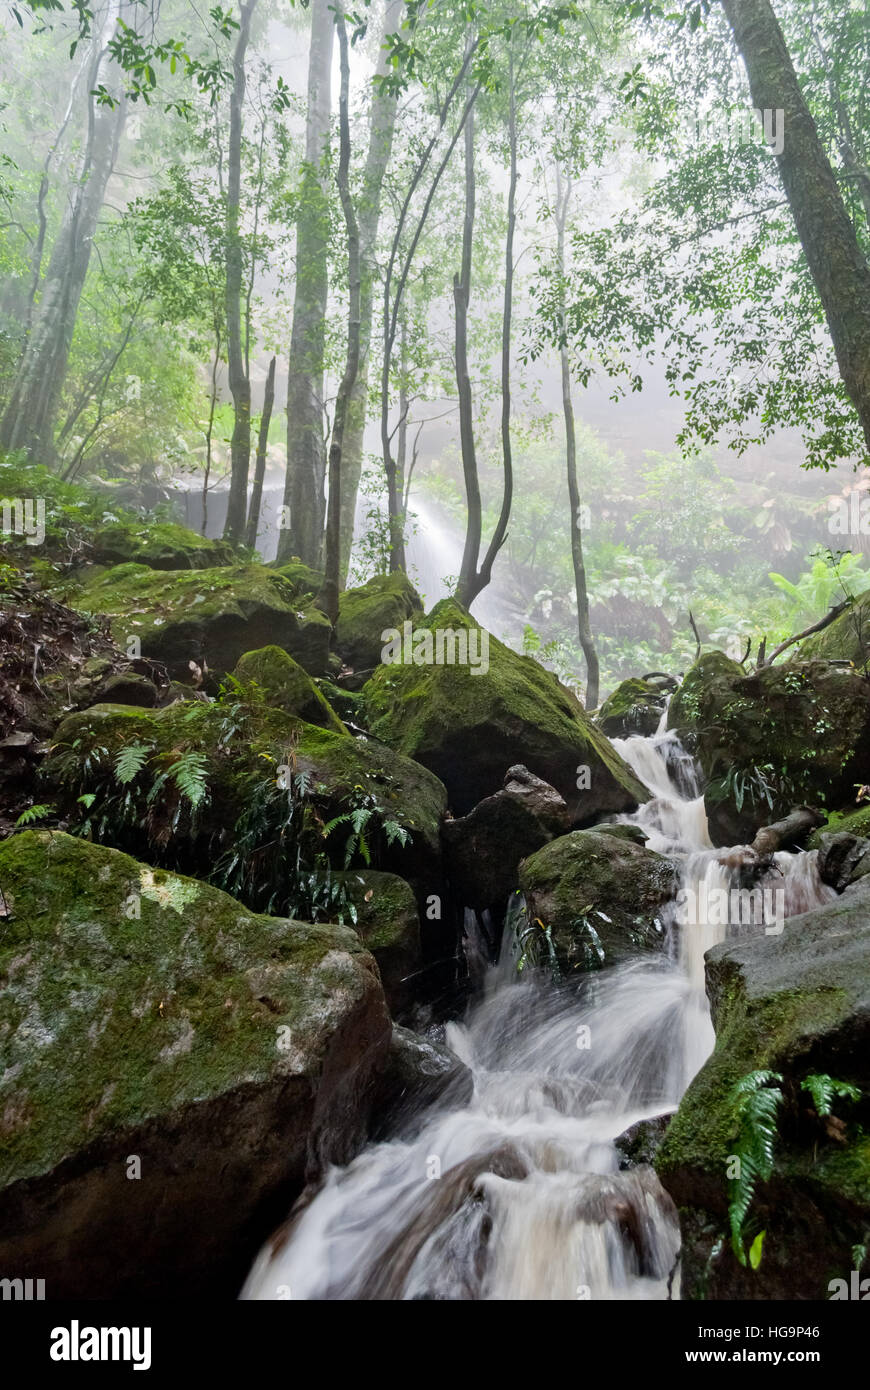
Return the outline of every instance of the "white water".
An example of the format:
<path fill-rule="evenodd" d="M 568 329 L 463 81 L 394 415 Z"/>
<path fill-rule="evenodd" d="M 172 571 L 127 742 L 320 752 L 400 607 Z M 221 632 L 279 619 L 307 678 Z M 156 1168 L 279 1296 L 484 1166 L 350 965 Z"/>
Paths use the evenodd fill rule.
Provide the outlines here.
<path fill-rule="evenodd" d="M 509 946 L 484 979 L 481 995 L 462 1024 L 449 1024 L 447 1040 L 473 1073 L 475 1094 L 467 1105 L 445 1096 L 407 1135 L 367 1147 L 348 1167 L 331 1169 L 319 1190 L 263 1248 L 241 1294 L 246 1299 L 665 1299 L 680 1244 L 674 1207 L 649 1167 L 622 1172 L 613 1140 L 635 1121 L 672 1110 L 714 1044 L 704 990 L 704 952 L 728 933 L 728 926 L 672 927 L 670 953 L 644 957 L 557 988 L 546 976 L 517 978 Z M 654 795 L 632 818 L 649 835 L 649 846 L 680 860 L 684 886 L 730 887 L 734 874 L 727 852 L 711 849 L 696 770 L 674 736 L 660 731 L 652 737 L 614 742 Z M 777 855 L 790 912 L 800 911 L 829 894 L 817 877 L 814 855 Z"/>

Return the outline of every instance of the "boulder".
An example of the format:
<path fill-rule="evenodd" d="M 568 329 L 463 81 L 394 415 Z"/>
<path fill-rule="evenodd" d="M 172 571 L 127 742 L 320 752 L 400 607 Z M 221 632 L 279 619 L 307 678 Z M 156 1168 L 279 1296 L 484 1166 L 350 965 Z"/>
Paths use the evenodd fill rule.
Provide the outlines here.
<path fill-rule="evenodd" d="M 196 572 L 167 574 L 136 564 L 126 564 L 93 576 L 68 596 L 68 603 L 81 612 L 106 616 L 117 646 L 126 651 L 131 638 L 139 638 L 141 654 L 164 664 L 174 679 L 189 680 L 195 666 L 215 679 L 231 671 L 244 653 L 273 642 L 288 652 L 311 674 L 322 674 L 326 669 L 332 627 L 325 615 L 311 605 L 297 600 L 290 585 L 277 572 L 258 564 L 224 566 Z"/>
<path fill-rule="evenodd" d="M 658 1153 L 655 1168 L 679 1209 L 683 1239 L 682 1297 L 724 1299 L 828 1299 L 831 1279 L 848 1278 L 854 1265 L 853 1247 L 865 1244 L 870 1224 L 870 1139 L 867 1135 L 867 1097 L 870 1092 L 870 877 L 866 877 L 827 905 L 787 921 L 782 936 L 752 936 L 717 946 L 707 953 L 707 987 L 716 1034 L 716 1049 L 688 1088 Z M 773 1173 L 769 1182 L 758 1182 L 745 1228 L 750 1240 L 765 1230 L 760 1268 L 741 1266 L 728 1240 L 729 1170 L 742 1125 L 732 1088 L 747 1075 L 761 1069 L 776 1073 L 784 1099 L 778 1111 Z M 801 1083 L 813 1075 L 824 1075 L 857 1087 L 865 1098 L 856 1106 L 833 1103 L 837 1123 L 825 1124 Z"/>
<path fill-rule="evenodd" d="M 316 597 L 322 586 L 324 577 L 323 573 L 315 570 L 297 558 L 279 566 L 272 565 L 276 573 L 289 585 L 290 591 L 296 599 L 306 599 L 310 601 Z"/>
<path fill-rule="evenodd" d="M 149 677 L 130 670 L 111 675 L 96 692 L 94 703 L 108 703 L 134 705 L 140 707 L 153 707 L 159 702 L 161 692 Z"/>
<path fill-rule="evenodd" d="M 623 738 L 633 735 L 649 736 L 656 732 L 667 700 L 667 690 L 660 684 L 643 678 L 630 678 L 621 682 L 602 704 L 596 716 L 597 724 L 607 736 Z"/>
<path fill-rule="evenodd" d="M 262 700 L 272 708 L 279 709 L 337 733 L 346 733 L 344 726 L 310 676 L 288 653 L 278 646 L 270 645 L 245 654 L 238 663 L 233 673 L 243 698 Z"/>
<path fill-rule="evenodd" d="M 629 840 L 596 830 L 575 831 L 556 839 L 523 861 L 519 867 L 519 886 L 525 897 L 528 916 L 550 930 L 558 961 L 564 971 L 596 969 L 621 962 L 639 953 L 663 948 L 665 935 L 660 911 L 673 899 L 678 887 L 678 872 L 672 861 Z"/>
<path fill-rule="evenodd" d="M 805 639 L 800 645 L 801 659 L 818 659 L 847 661 L 866 674 L 870 660 L 870 591 L 858 596 L 852 606 L 843 613 L 823 631 Z"/>
<path fill-rule="evenodd" d="M 364 1139 L 378 1074 L 389 1048 L 390 1024 L 374 961 L 351 930 L 251 914 L 230 897 L 201 882 L 152 869 L 121 853 L 64 835 L 26 832 L 0 844 L 0 879 L 5 903 L 0 958 L 4 987 L 0 1001 L 0 1266 L 6 1274 L 45 1279 L 47 1299 L 233 1297 L 257 1249 L 294 1197 L 326 1164 L 350 1160 Z"/>
<path fill-rule="evenodd" d="M 850 669 L 820 661 L 793 661 L 749 673 L 721 652 L 709 652 L 691 668 L 669 706 L 668 726 L 685 739 L 691 739 L 707 782 L 705 801 L 712 841 L 718 847 L 751 841 L 760 827 L 778 819 L 796 804 L 824 805 L 835 810 L 854 800 L 855 783 L 870 781 L 870 685 Z"/>
<path fill-rule="evenodd" d="M 95 533 L 92 544 L 92 559 L 97 564 L 113 565 L 137 563 L 156 570 L 194 570 L 230 565 L 233 561 L 233 548 L 226 542 L 208 539 L 184 526 L 171 523 L 144 520 L 140 522 L 118 521 L 102 526 Z"/>
<path fill-rule="evenodd" d="M 384 632 L 393 629 L 401 630 L 406 619 L 413 619 L 423 611 L 420 598 L 405 573 L 398 573 L 375 576 L 361 587 L 346 590 L 340 595 L 339 612 L 335 635 L 336 647 L 345 665 L 356 674 L 359 684 L 381 663 L 381 653 L 385 643 Z"/>
<path fill-rule="evenodd" d="M 363 688 L 368 729 L 387 744 L 431 769 L 445 783 L 454 813 L 465 815 L 483 798 L 499 790 L 509 767 L 520 762 L 555 788 L 568 804 L 573 823 L 587 822 L 606 812 L 631 811 L 650 794 L 600 731 L 593 726 L 575 696 L 531 657 L 522 657 L 486 633 L 454 600 L 444 600 L 416 624 L 423 664 L 383 663 Z M 425 641 L 431 640 L 433 659 L 430 663 Z M 464 645 L 469 660 L 461 662 Z M 414 655 L 411 646 L 401 654 Z"/>
<path fill-rule="evenodd" d="M 256 910 L 277 910 L 309 920 L 329 918 L 339 905 L 319 871 L 327 859 L 339 870 L 364 864 L 366 851 L 373 865 L 421 882 L 421 891 L 440 892 L 440 823 L 447 801 L 443 786 L 424 767 L 363 740 L 316 726 L 261 703 L 245 704 L 232 697 L 218 702 L 176 702 L 158 711 L 103 704 L 69 717 L 59 726 L 42 774 L 59 809 L 86 834 L 176 870 L 202 876 L 236 894 Z M 349 856 L 355 810 L 367 850 Z"/>
<path fill-rule="evenodd" d="M 818 865 L 821 880 L 840 892 L 870 872 L 870 840 L 841 831 L 837 833 L 821 833 L 813 837 L 818 847 Z"/>
<path fill-rule="evenodd" d="M 356 914 L 354 926 L 363 943 L 377 962 L 390 1011 L 394 1017 L 401 1016 L 410 1006 L 414 997 L 414 978 L 421 970 L 421 941 L 420 924 L 415 895 L 410 885 L 397 875 L 366 869 L 362 869 L 341 875 Z"/>
<path fill-rule="evenodd" d="M 621 1170 L 630 1169 L 640 1166 L 652 1166 L 674 1113 L 670 1111 L 651 1118 L 638 1121 L 613 1140 L 614 1144 L 620 1156 L 619 1163 Z"/>
<path fill-rule="evenodd" d="M 517 887 L 519 862 L 528 854 L 570 828 L 570 817 L 566 803 L 557 791 L 520 764 L 507 770 L 504 789 L 481 801 L 467 816 L 443 822 L 442 833 L 446 854 L 446 868 L 453 896 L 460 906 L 502 914 L 509 894 Z"/>
<path fill-rule="evenodd" d="M 471 1072 L 448 1047 L 401 1026 L 394 1025 L 386 1066 L 380 1075 L 375 1110 L 375 1136 L 393 1139 L 414 1123 L 423 1111 L 436 1104 L 461 1107 L 470 1103 L 473 1093 L 473 1078 Z"/>

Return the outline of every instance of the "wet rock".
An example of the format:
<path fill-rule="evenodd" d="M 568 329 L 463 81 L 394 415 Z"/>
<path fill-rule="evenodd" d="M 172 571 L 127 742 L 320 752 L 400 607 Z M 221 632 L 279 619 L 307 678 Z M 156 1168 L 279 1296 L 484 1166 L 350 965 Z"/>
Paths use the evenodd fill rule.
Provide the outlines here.
<path fill-rule="evenodd" d="M 232 547 L 226 542 L 208 539 L 185 527 L 174 523 L 118 521 L 98 528 L 93 538 L 91 556 L 95 564 L 117 565 L 128 563 L 138 563 L 156 570 L 196 570 L 231 564 L 233 560 Z"/>
<path fill-rule="evenodd" d="M 377 1073 L 386 1060 L 391 1028 L 374 961 L 351 930 L 248 913 L 237 901 L 203 883 L 155 870 L 115 851 L 62 835 L 27 832 L 0 844 L 0 879 L 7 904 L 0 949 L 4 987 L 0 1004 L 0 1149 L 0 1267 L 18 1277 L 44 1278 L 47 1298 L 234 1296 L 258 1246 L 296 1194 L 328 1164 L 350 1159 L 364 1141 Z"/>
<path fill-rule="evenodd" d="M 357 914 L 354 928 L 377 962 L 391 1014 L 399 1018 L 411 1005 L 415 996 L 415 983 L 421 969 L 421 941 L 420 924 L 415 895 L 410 885 L 397 875 L 366 869 L 335 875 L 342 880 Z"/>
<path fill-rule="evenodd" d="M 782 936 L 754 936 L 715 947 L 707 954 L 707 987 L 716 1034 L 716 1049 L 688 1088 L 657 1155 L 656 1169 L 680 1210 L 683 1239 L 683 1298 L 827 1299 L 832 1277 L 849 1278 L 855 1247 L 864 1244 L 870 1224 L 870 1140 L 867 1136 L 867 1096 L 870 1092 L 870 877 L 865 877 L 827 905 L 787 921 Z M 750 1236 L 766 1231 L 759 1269 L 740 1266 L 728 1239 L 729 1164 L 742 1130 L 733 1090 L 740 1079 L 759 1069 L 778 1074 L 784 1099 L 778 1112 L 772 1179 L 757 1185 L 747 1226 Z M 857 1087 L 865 1098 L 856 1105 L 834 1101 L 835 1126 L 824 1123 L 801 1085 L 811 1075 L 824 1075 Z M 721 1254 L 712 1255 L 721 1238 Z"/>
<path fill-rule="evenodd" d="M 94 703 L 110 703 L 149 707 L 155 707 L 160 697 L 160 692 L 149 677 L 129 671 L 112 675 L 97 691 Z"/>
<path fill-rule="evenodd" d="M 552 787 L 519 764 L 507 771 L 504 789 L 480 802 L 467 816 L 443 822 L 442 834 L 446 850 L 447 871 L 454 897 L 461 906 L 501 914 L 509 895 L 517 886 L 520 860 L 569 828 L 570 817 L 566 803 Z"/>
<path fill-rule="evenodd" d="M 669 1111 L 652 1118 L 639 1121 L 620 1134 L 613 1142 L 620 1155 L 620 1169 L 629 1169 L 642 1165 L 651 1166 L 666 1133 L 674 1112 Z"/>
<path fill-rule="evenodd" d="M 263 701 L 271 707 L 296 715 L 308 722 L 338 733 L 346 732 L 342 723 L 310 676 L 288 653 L 278 646 L 272 645 L 247 653 L 241 658 L 233 673 L 242 697 Z"/>
<path fill-rule="evenodd" d="M 141 654 L 164 664 L 173 679 L 189 681 L 192 661 L 213 682 L 231 670 L 245 653 L 270 643 L 282 647 L 311 674 L 322 674 L 326 670 L 331 631 L 328 619 L 316 608 L 297 599 L 291 585 L 276 572 L 262 565 L 233 565 L 189 573 L 174 572 L 170 575 L 135 564 L 126 564 L 92 577 L 70 594 L 67 601 L 77 610 L 105 615 L 116 643 L 125 651 L 130 638 L 139 638 Z"/>
<path fill-rule="evenodd" d="M 624 738 L 633 735 L 651 735 L 656 732 L 666 703 L 668 691 L 659 683 L 648 679 L 630 678 L 622 682 L 602 704 L 596 717 L 597 724 L 607 736 Z"/>
<path fill-rule="evenodd" d="M 782 817 L 796 805 L 823 803 L 837 810 L 854 800 L 854 785 L 870 780 L 870 684 L 849 669 L 824 662 L 788 662 L 748 674 L 721 652 L 709 652 L 691 668 L 669 706 L 668 726 L 693 743 L 707 782 L 705 802 L 713 844 L 721 846 L 751 842 L 759 828 Z"/>
<path fill-rule="evenodd" d="M 395 1136 L 415 1120 L 422 1111 L 435 1104 L 460 1108 L 470 1103 L 473 1092 L 473 1078 L 471 1072 L 450 1049 L 406 1028 L 394 1024 L 387 1062 L 378 1082 L 375 1127 L 376 1136 Z"/>
<path fill-rule="evenodd" d="M 585 713 L 575 696 L 530 657 L 520 656 L 481 630 L 468 613 L 452 600 L 444 600 L 415 625 L 433 638 L 440 632 L 444 664 L 383 664 L 363 687 L 368 726 L 376 737 L 431 769 L 446 784 L 453 812 L 464 816 L 485 797 L 498 791 L 509 768 L 519 762 L 555 788 L 567 802 L 573 823 L 589 821 L 606 812 L 630 811 L 650 795 Z M 451 664 L 447 658 L 460 652 L 460 640 L 475 663 Z M 486 663 L 481 659 L 486 641 Z"/>
<path fill-rule="evenodd" d="M 870 872 L 870 840 L 842 832 L 831 834 L 822 833 L 817 837 L 819 871 L 821 880 L 841 892 L 849 885 Z"/>
<path fill-rule="evenodd" d="M 644 951 L 661 949 L 666 941 L 661 912 L 677 892 L 678 876 L 675 865 L 664 857 L 623 838 L 594 830 L 575 831 L 548 844 L 520 864 L 519 885 L 525 897 L 530 921 L 537 919 L 550 930 L 559 963 L 563 971 L 590 970 L 612 965 Z"/>

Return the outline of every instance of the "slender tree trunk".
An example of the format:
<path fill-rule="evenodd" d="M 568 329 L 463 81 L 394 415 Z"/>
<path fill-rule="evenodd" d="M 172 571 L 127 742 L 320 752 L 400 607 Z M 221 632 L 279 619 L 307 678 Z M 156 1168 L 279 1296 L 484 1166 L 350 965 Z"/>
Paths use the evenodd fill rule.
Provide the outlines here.
<path fill-rule="evenodd" d="M 392 152 L 398 102 L 397 96 L 375 89 L 371 110 L 369 143 L 358 216 L 360 243 L 361 287 L 360 320 L 360 366 L 349 405 L 344 440 L 342 466 L 341 540 L 340 584 L 344 588 L 351 553 L 358 492 L 362 468 L 364 434 L 367 414 L 368 376 L 373 310 L 373 291 L 378 272 L 377 243 L 383 183 Z M 399 19 L 402 7 L 400 0 L 389 0 L 384 19 L 384 37 L 392 32 Z M 382 46 L 377 67 L 377 76 L 384 76 L 389 69 L 388 50 Z"/>
<path fill-rule="evenodd" d="M 98 104 L 93 93 L 104 53 L 97 51 L 89 75 L 88 124 L 82 167 L 51 252 L 39 303 L 0 426 L 0 449 L 23 449 L 47 462 L 54 458 L 54 426 L 66 374 L 77 314 L 107 184 L 114 168 L 127 108 L 122 95 L 114 107 Z"/>
<path fill-rule="evenodd" d="M 289 509 L 290 526 L 279 534 L 278 558 L 285 561 L 295 554 L 311 567 L 320 565 L 323 535 L 325 463 L 323 393 L 328 271 L 329 214 L 326 171 L 323 166 L 328 150 L 331 92 L 330 79 L 335 27 L 329 0 L 311 0 L 311 33 L 309 55 L 305 161 L 302 173 L 296 232 L 296 279 L 288 374 L 287 421 L 287 466 L 283 504 Z"/>
<path fill-rule="evenodd" d="M 754 106 L 761 111 L 783 111 L 783 147 L 777 158 L 781 179 L 790 205 L 797 232 L 823 306 L 844 385 L 853 402 L 870 449 L 870 267 L 862 251 L 828 159 L 800 87 L 783 35 L 769 0 L 721 0 L 746 67 Z"/>
<path fill-rule="evenodd" d="M 231 475 L 224 538 L 238 544 L 244 538 L 247 507 L 247 490 L 250 461 L 251 391 L 247 360 L 247 347 L 242 327 L 243 257 L 240 229 L 242 132 L 246 84 L 245 61 L 256 0 L 248 0 L 240 6 L 240 25 L 233 55 L 233 83 L 231 91 L 227 177 L 226 216 L 226 300 L 228 375 L 234 410 L 234 423 L 231 441 Z"/>
<path fill-rule="evenodd" d="M 340 539 L 342 448 L 348 409 L 359 367 L 360 354 L 361 276 L 359 231 L 349 181 L 351 143 L 349 109 L 349 62 L 347 33 L 343 14 L 336 12 L 335 23 L 339 42 L 341 75 L 339 108 L 340 126 L 340 152 L 337 182 L 345 221 L 347 241 L 349 302 L 346 363 L 337 396 L 329 454 L 328 501 L 324 553 L 324 581 L 317 599 L 318 605 L 334 625 L 338 620 L 340 577 Z"/>
<path fill-rule="evenodd" d="M 457 590 L 457 599 L 468 608 L 473 599 L 482 533 L 482 509 L 473 424 L 473 403 L 468 362 L 467 321 L 470 298 L 474 226 L 476 203 L 476 184 L 474 162 L 474 113 L 466 121 L 464 146 L 465 162 L 465 192 L 461 271 L 454 278 L 453 292 L 455 313 L 455 364 L 458 398 L 461 452 L 467 512 L 465 541 Z"/>
<path fill-rule="evenodd" d="M 267 454 L 268 438 L 274 401 L 275 386 L 276 358 L 274 355 L 270 361 L 265 388 L 263 410 L 261 415 L 254 477 L 247 523 L 246 543 L 251 550 L 256 548 Z"/>
<path fill-rule="evenodd" d="M 511 433 L 511 357 L 516 199 L 518 176 L 517 151 L 516 91 L 512 48 L 509 61 L 508 122 L 510 164 L 505 251 L 505 274 L 502 325 L 501 365 L 501 432 L 504 482 L 500 514 L 482 564 L 477 569 L 482 533 L 482 509 L 474 439 L 471 391 L 467 360 L 467 318 L 468 296 L 454 294 L 457 311 L 457 379 L 459 390 L 460 430 L 468 512 L 466 538 L 456 596 L 467 609 L 490 580 L 495 559 L 506 539 L 512 504 L 513 480 Z M 470 285 L 471 262 L 471 236 L 473 232 L 473 189 L 471 196 L 472 209 L 471 226 L 468 225 L 469 179 L 473 180 L 473 136 L 470 144 L 466 133 L 466 219 L 463 248 L 463 276 Z"/>
<path fill-rule="evenodd" d="M 207 536 L 208 510 L 208 493 L 213 455 L 213 443 L 214 423 L 217 401 L 217 376 L 219 368 L 222 339 L 220 327 L 216 325 L 215 332 L 216 338 L 215 353 L 212 365 L 208 423 L 206 433 L 206 459 L 202 491 L 202 518 L 201 531 L 203 536 Z"/>
<path fill-rule="evenodd" d="M 572 558 L 577 606 L 578 634 L 586 665 L 585 707 L 590 710 L 597 707 L 599 699 L 599 663 L 591 632 L 588 594 L 583 549 L 579 488 L 577 472 L 575 420 L 572 400 L 570 365 L 566 339 L 563 302 L 562 309 L 562 336 L 560 346 L 561 385 L 566 444 L 567 483 L 569 496 Z M 557 199 L 556 214 L 558 271 L 563 280 L 565 272 L 565 228 L 570 199 L 570 182 L 563 187 L 559 170 L 557 165 Z"/>

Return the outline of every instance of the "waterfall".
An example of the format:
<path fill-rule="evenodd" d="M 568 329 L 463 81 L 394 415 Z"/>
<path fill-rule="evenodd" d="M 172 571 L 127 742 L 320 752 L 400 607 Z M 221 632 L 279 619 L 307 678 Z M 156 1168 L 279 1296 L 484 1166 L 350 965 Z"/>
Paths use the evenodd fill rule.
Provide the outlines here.
<path fill-rule="evenodd" d="M 443 1098 L 407 1132 L 367 1148 L 346 1167 L 330 1169 L 317 1193 L 305 1199 L 259 1254 L 241 1296 L 247 1299 L 436 1299 L 465 1300 L 660 1299 L 678 1295 L 674 1277 L 680 1234 L 673 1204 L 648 1166 L 622 1171 L 614 1140 L 633 1123 L 672 1111 L 714 1044 L 704 988 L 704 952 L 732 931 L 732 923 L 680 925 L 675 903 L 666 916 L 670 949 L 556 986 L 543 974 L 517 976 L 507 930 L 499 964 L 487 970 L 465 1021 L 448 1024 L 447 1041 L 473 1074 L 473 1100 Z M 649 846 L 680 862 L 682 891 L 730 892 L 739 878 L 741 855 L 711 847 L 697 770 L 675 735 L 664 731 L 665 715 L 655 736 L 614 741 L 618 751 L 654 794 L 629 820 L 646 830 Z M 770 870 L 782 883 L 789 912 L 804 911 L 833 892 L 819 882 L 815 855 L 782 855 Z"/>

